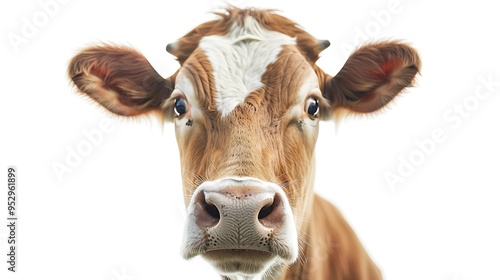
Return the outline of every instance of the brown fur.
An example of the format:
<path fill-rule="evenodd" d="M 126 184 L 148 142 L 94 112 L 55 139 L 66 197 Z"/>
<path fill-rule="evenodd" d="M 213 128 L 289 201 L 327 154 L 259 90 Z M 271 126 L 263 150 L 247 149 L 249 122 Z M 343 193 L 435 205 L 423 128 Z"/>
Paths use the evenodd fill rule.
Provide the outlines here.
<path fill-rule="evenodd" d="M 304 250 L 302 253 L 300 261 L 289 267 L 282 279 L 298 280 L 305 279 L 360 279 L 373 280 L 382 279 L 381 273 L 364 250 L 355 233 L 342 216 L 338 209 L 328 202 L 315 194 L 312 212 L 303 242 L 307 244 L 303 246 Z"/>
<path fill-rule="evenodd" d="M 306 135 L 302 129 L 300 120 L 289 112 L 291 106 L 297 103 L 297 92 L 307 75 L 312 71 L 317 75 L 323 96 L 319 96 L 322 118 L 327 119 L 330 114 L 342 108 L 359 113 L 373 112 L 381 108 L 389 102 L 404 88 L 411 85 L 420 68 L 420 61 L 416 52 L 410 46 L 397 42 L 384 42 L 363 46 L 353 53 L 339 73 L 333 77 L 323 72 L 315 63 L 327 43 L 318 41 L 291 21 L 270 11 L 249 9 L 243 10 L 232 7 L 224 13 L 219 13 L 220 19 L 201 24 L 167 49 L 176 56 L 195 89 L 196 98 L 203 113 L 201 117 L 190 119 L 190 128 L 187 133 L 178 137 L 186 205 L 197 187 L 205 181 L 230 176 L 250 176 L 277 183 L 285 190 L 296 219 L 300 241 L 301 255 L 298 261 L 282 271 L 281 279 L 381 279 L 381 274 L 362 247 L 355 234 L 334 206 L 313 193 L 315 135 Z M 177 96 L 171 96 L 176 74 L 165 80 L 156 73 L 142 55 L 131 49 L 104 45 L 86 49 L 72 60 L 68 71 L 70 77 L 80 91 L 87 94 L 111 111 L 121 115 L 137 115 L 160 109 L 173 119 L 172 106 Z M 204 36 L 225 34 L 233 24 L 243 24 L 246 16 L 252 16 L 266 29 L 280 32 L 297 39 L 297 45 L 284 47 L 277 61 L 268 67 L 261 82 L 266 86 L 252 93 L 226 117 L 222 118 L 215 105 L 215 83 L 211 66 L 206 56 L 198 47 L 198 43 Z"/>
<path fill-rule="evenodd" d="M 217 179 L 228 176 L 252 176 L 262 180 L 275 182 L 286 187 L 292 207 L 309 202 L 294 197 L 310 196 L 310 188 L 301 187 L 309 183 L 313 171 L 312 164 L 315 141 L 304 136 L 298 125 L 298 120 L 289 117 L 288 110 L 296 101 L 297 92 L 307 73 L 301 69 L 308 63 L 298 50 L 290 48 L 283 51 L 284 57 L 269 67 L 262 80 L 266 87 L 252 93 L 228 116 L 221 118 L 214 104 L 214 83 L 209 64 L 202 65 L 207 60 L 201 52 L 195 51 L 183 66 L 196 89 L 198 101 L 204 112 L 202 119 L 194 119 L 193 126 L 189 133 L 178 139 L 184 181 L 189 183 L 185 189 L 186 205 L 195 189 L 204 181 Z M 300 210 L 298 216 L 308 212 Z"/>

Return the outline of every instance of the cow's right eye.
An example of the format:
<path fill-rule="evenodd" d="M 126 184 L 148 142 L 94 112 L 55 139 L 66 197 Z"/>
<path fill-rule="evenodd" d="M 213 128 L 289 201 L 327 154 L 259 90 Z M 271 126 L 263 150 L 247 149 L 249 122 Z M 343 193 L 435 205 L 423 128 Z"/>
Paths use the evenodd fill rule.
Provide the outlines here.
<path fill-rule="evenodd" d="M 310 97 L 307 99 L 306 106 L 306 110 L 309 115 L 311 119 L 315 119 L 318 115 L 319 111 L 319 102 L 316 98 Z"/>
<path fill-rule="evenodd" d="M 183 115 L 187 112 L 188 108 L 188 105 L 186 100 L 182 98 L 179 98 L 175 100 L 174 109 L 174 111 L 177 117 L 179 117 Z"/>

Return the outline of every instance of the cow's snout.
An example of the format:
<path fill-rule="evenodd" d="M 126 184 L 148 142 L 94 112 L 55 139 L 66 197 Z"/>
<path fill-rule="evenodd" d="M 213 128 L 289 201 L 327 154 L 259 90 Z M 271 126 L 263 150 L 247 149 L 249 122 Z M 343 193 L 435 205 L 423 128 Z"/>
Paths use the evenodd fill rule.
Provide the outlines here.
<path fill-rule="evenodd" d="M 241 271 L 241 267 L 247 267 L 249 275 L 258 272 L 277 261 L 288 263 L 295 261 L 298 256 L 298 248 L 297 231 L 290 205 L 283 189 L 274 183 L 262 181 L 254 178 L 243 177 L 245 178 L 224 178 L 214 181 L 207 181 L 200 185 L 193 194 L 188 209 L 184 246 L 184 257 L 189 258 L 200 254 L 213 263 L 221 272 L 230 273 L 233 269 Z"/>
<path fill-rule="evenodd" d="M 285 213 L 284 209 L 283 200 L 280 194 L 272 190 L 254 186 L 238 187 L 229 186 L 213 190 L 200 190 L 195 200 L 196 205 L 194 211 L 195 221 L 200 228 L 211 229 L 215 229 L 220 226 L 222 231 L 226 227 L 243 227 L 247 230 L 256 232 L 267 235 L 269 231 L 273 231 L 282 225 Z"/>

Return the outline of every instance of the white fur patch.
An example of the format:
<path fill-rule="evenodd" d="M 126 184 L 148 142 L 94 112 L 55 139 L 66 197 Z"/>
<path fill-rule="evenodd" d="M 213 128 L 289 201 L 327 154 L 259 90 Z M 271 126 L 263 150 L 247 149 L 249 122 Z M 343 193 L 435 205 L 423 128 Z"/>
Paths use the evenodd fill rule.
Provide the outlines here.
<path fill-rule="evenodd" d="M 244 26 L 240 26 L 235 23 L 228 33 L 224 36 L 213 35 L 205 37 L 200 40 L 199 46 L 207 56 L 212 65 L 216 88 L 216 106 L 223 116 L 227 115 L 239 104 L 243 102 L 247 95 L 263 86 L 261 79 L 266 70 L 267 66 L 275 62 L 284 45 L 293 45 L 297 43 L 295 39 L 281 33 L 265 29 L 252 17 L 250 16 L 245 19 Z"/>

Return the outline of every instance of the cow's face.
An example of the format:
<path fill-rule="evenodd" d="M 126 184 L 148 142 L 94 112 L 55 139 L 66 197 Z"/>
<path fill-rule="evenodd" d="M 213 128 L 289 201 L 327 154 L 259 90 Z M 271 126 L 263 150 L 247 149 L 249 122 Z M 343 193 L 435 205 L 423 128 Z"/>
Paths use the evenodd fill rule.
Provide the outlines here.
<path fill-rule="evenodd" d="M 244 34 L 240 37 L 214 35 L 202 38 L 198 47 L 184 63 L 176 78 L 175 87 L 168 105 L 168 111 L 173 113 L 180 154 L 188 216 L 185 238 L 185 257 L 191 257 L 201 253 L 224 274 L 239 272 L 253 274 L 263 271 L 276 261 L 290 263 L 298 257 L 297 231 L 312 191 L 306 183 L 310 182 L 313 166 L 312 160 L 318 129 L 321 94 L 317 77 L 311 65 L 296 47 L 294 38 L 275 32 L 259 30 L 258 34 Z"/>
<path fill-rule="evenodd" d="M 418 55 L 409 47 L 394 41 L 364 46 L 354 53 L 335 78 L 326 74 L 314 64 L 320 51 L 327 46 L 326 41 L 318 41 L 283 17 L 264 11 L 230 9 L 220 20 L 203 24 L 167 48 L 181 63 L 181 68 L 170 78 L 163 80 L 139 53 L 126 48 L 104 46 L 89 48 L 74 58 L 70 65 L 70 76 L 79 90 L 87 94 L 112 112 L 122 115 L 132 116 L 155 111 L 174 123 L 180 153 L 185 199 L 188 213 L 183 248 L 186 259 L 200 254 L 225 276 L 238 275 L 261 275 L 274 266 L 293 263 L 299 256 L 299 246 L 311 208 L 314 165 L 313 157 L 320 119 L 326 119 L 333 113 L 344 110 L 363 113 L 379 110 L 405 87 L 411 84 L 419 66 Z"/>

